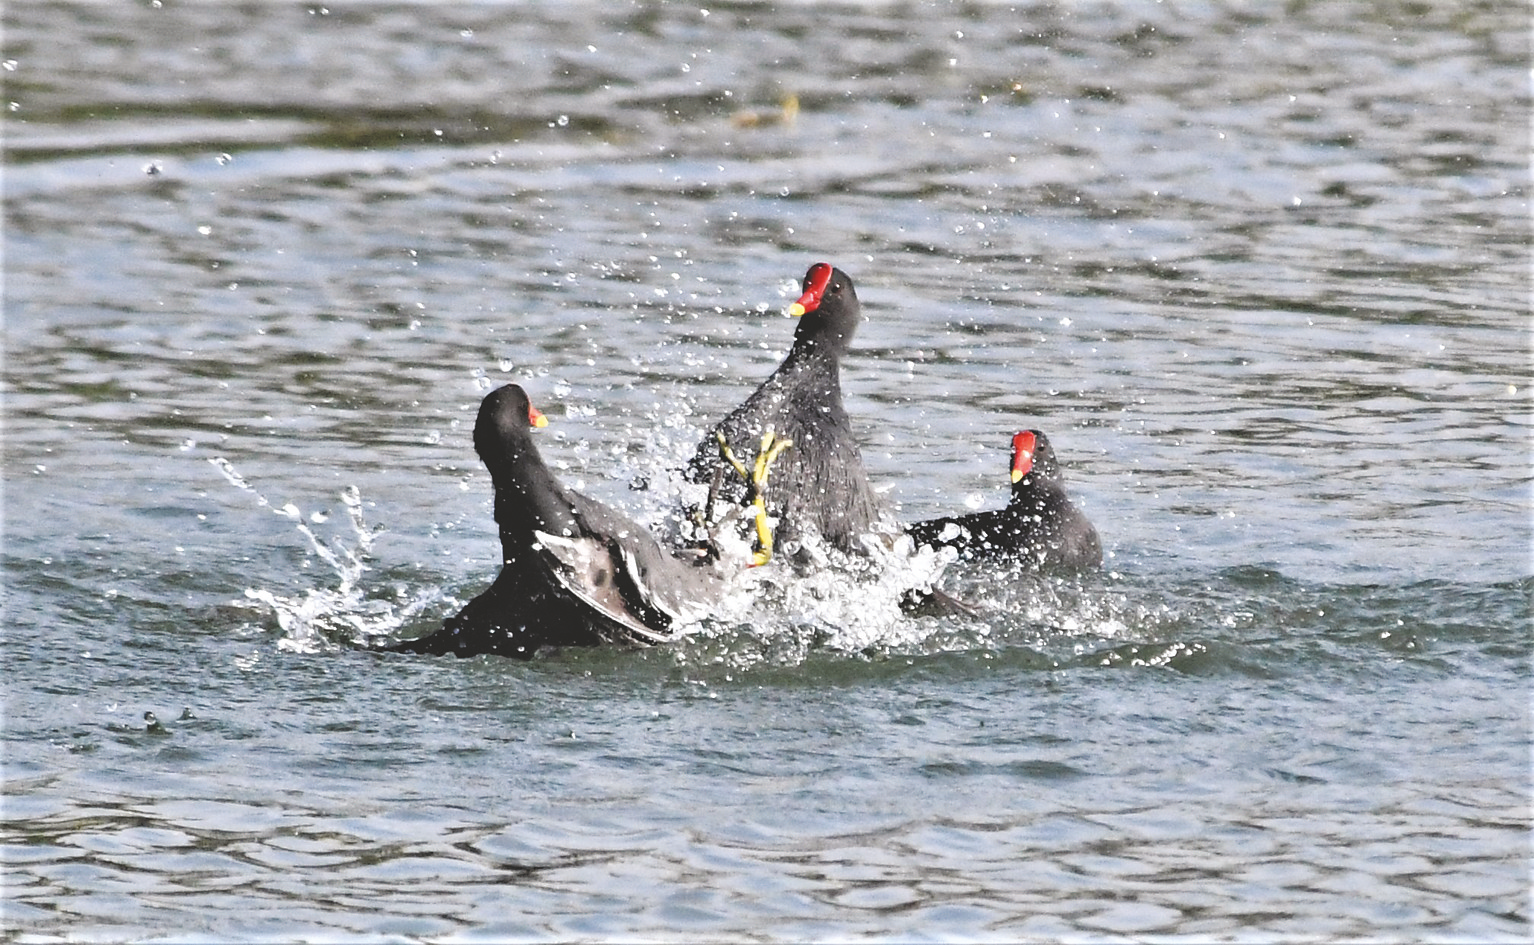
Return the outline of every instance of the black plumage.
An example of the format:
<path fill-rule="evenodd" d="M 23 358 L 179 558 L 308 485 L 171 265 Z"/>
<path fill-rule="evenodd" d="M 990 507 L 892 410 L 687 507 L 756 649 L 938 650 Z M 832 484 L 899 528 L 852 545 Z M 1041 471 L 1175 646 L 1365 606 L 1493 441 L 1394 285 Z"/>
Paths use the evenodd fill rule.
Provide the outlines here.
<path fill-rule="evenodd" d="M 793 444 L 772 463 L 765 493 L 767 513 L 777 520 L 776 539 L 780 546 L 816 536 L 842 552 L 861 553 L 860 536 L 880 531 L 898 531 L 886 505 L 872 489 L 843 403 L 839 371 L 861 317 L 861 309 L 851 277 L 827 264 L 818 262 L 805 274 L 802 296 L 789 311 L 800 316 L 792 348 L 782 363 L 755 392 L 707 433 L 685 471 L 688 480 L 700 483 L 720 483 L 719 498 L 729 505 L 748 502 L 746 485 L 721 456 L 717 435 L 722 434 L 736 455 L 749 464 L 760 448 L 763 434 L 770 431 Z"/>
<path fill-rule="evenodd" d="M 721 578 L 706 565 L 663 548 L 648 531 L 612 508 L 563 486 L 539 456 L 530 431 L 543 420 L 521 387 L 509 384 L 484 397 L 473 432 L 476 451 L 488 469 L 494 486 L 494 510 L 502 547 L 502 569 L 492 585 L 430 635 L 389 647 L 395 651 L 466 656 L 484 652 L 529 659 L 540 646 L 594 645 L 605 642 L 658 643 L 671 639 L 675 624 L 695 614 L 721 594 Z"/>
<path fill-rule="evenodd" d="M 1059 465 L 1049 439 L 1039 430 L 1027 430 L 1013 436 L 1010 474 L 1014 484 L 1006 508 L 930 520 L 908 526 L 906 530 L 918 546 L 954 547 L 963 560 L 1013 562 L 1034 570 L 1079 571 L 1100 568 L 1102 557 L 1100 539 L 1093 525 L 1068 497 Z"/>

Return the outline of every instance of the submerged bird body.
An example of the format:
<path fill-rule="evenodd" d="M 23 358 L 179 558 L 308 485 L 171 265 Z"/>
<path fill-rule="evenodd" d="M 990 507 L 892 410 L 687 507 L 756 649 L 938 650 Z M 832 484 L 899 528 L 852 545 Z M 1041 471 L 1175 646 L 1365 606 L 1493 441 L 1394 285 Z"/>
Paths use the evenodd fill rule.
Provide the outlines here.
<path fill-rule="evenodd" d="M 840 385 L 840 359 L 847 351 L 862 312 L 849 276 L 821 262 L 810 268 L 803 283 L 804 293 L 791 310 L 801 315 L 793 346 L 781 365 L 749 398 L 711 429 L 699 446 L 685 473 L 690 482 L 719 484 L 718 499 L 738 506 L 746 501 L 745 486 L 721 457 L 720 435 L 738 456 L 754 456 L 766 432 L 793 443 L 772 464 L 770 485 L 765 489 L 767 513 L 775 519 L 779 543 L 802 542 L 816 536 L 841 552 L 861 552 L 859 536 L 890 529 L 890 513 L 870 485 L 843 401 Z"/>
<path fill-rule="evenodd" d="M 1063 478 L 1051 444 L 1041 431 L 1029 430 L 1014 435 L 1011 471 L 1014 486 L 1006 508 L 926 521 L 906 527 L 916 546 L 954 547 L 962 560 L 1012 562 L 1035 570 L 1078 571 L 1100 568 L 1102 555 L 1098 532 L 1066 495 Z"/>
<path fill-rule="evenodd" d="M 502 569 L 492 586 L 447 620 L 437 633 L 390 647 L 396 651 L 467 656 L 484 652 L 529 659 L 541 645 L 594 645 L 605 642 L 656 643 L 671 639 L 673 625 L 720 595 L 722 581 L 707 566 L 680 559 L 661 546 L 648 531 L 615 510 L 563 486 L 539 456 L 530 432 L 542 419 L 519 386 L 508 385 L 488 394 L 482 403 L 474 431 L 475 448 L 492 477 L 502 552 Z"/>

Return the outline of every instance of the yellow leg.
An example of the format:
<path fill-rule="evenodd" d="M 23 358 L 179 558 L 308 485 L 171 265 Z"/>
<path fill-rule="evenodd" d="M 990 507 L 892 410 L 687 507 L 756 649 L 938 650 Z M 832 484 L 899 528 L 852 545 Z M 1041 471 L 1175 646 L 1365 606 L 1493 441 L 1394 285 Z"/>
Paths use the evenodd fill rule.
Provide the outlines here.
<path fill-rule="evenodd" d="M 755 513 L 755 524 L 757 535 L 757 548 L 752 557 L 752 567 L 761 566 L 771 560 L 774 541 L 773 533 L 769 523 L 765 500 L 765 489 L 771 465 L 793 444 L 788 438 L 778 438 L 774 432 L 769 431 L 763 435 L 752 469 L 749 473 L 744 464 L 737 459 L 723 434 L 716 433 L 722 456 L 747 483 Z"/>
<path fill-rule="evenodd" d="M 751 482 L 754 495 L 753 502 L 756 512 L 757 549 L 753 556 L 753 566 L 761 566 L 771 560 L 775 538 L 769 524 L 765 501 L 765 489 L 771 464 L 793 444 L 786 438 L 780 439 L 770 430 L 762 437 L 760 449 L 755 460 Z"/>
<path fill-rule="evenodd" d="M 743 463 L 738 460 L 732 450 L 723 432 L 716 432 L 716 436 L 722 457 L 731 464 L 744 481 L 750 483 L 751 477 Z"/>

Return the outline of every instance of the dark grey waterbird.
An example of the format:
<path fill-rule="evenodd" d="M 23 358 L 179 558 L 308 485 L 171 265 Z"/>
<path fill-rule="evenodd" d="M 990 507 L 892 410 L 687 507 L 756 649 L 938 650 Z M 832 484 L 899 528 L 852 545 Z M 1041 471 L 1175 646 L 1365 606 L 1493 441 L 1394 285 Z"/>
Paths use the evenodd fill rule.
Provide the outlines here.
<path fill-rule="evenodd" d="M 1028 429 L 1013 436 L 1010 469 L 1011 495 L 1006 508 L 924 521 L 906 527 L 917 546 L 954 547 L 965 560 L 1015 562 L 1036 570 L 1082 571 L 1100 567 L 1102 559 L 1100 540 L 1094 527 L 1066 494 L 1063 477 L 1053 449 L 1044 433 Z"/>
<path fill-rule="evenodd" d="M 512 384 L 489 393 L 481 403 L 474 431 L 475 449 L 491 475 L 502 550 L 502 569 L 493 584 L 429 636 L 393 645 L 392 651 L 469 656 L 484 652 L 529 659 L 540 646 L 596 645 L 605 642 L 652 644 L 672 640 L 677 624 L 697 615 L 722 594 L 723 580 L 709 565 L 663 547 L 647 530 L 612 508 L 563 486 L 538 454 L 531 430 L 547 423 L 520 386 Z"/>
<path fill-rule="evenodd" d="M 728 504 L 744 505 L 752 500 L 749 488 L 721 450 L 721 438 L 735 456 L 754 456 L 768 444 L 786 439 L 792 445 L 774 459 L 765 501 L 766 513 L 776 520 L 777 543 L 802 542 L 815 535 L 840 552 L 862 553 L 861 537 L 876 532 L 899 533 L 888 508 L 871 487 L 843 400 L 839 370 L 862 314 L 852 279 L 827 263 L 812 264 L 802 282 L 802 294 L 788 311 L 799 318 L 792 347 L 783 362 L 751 396 L 708 432 L 684 472 L 689 481 L 714 484 L 716 498 Z"/>

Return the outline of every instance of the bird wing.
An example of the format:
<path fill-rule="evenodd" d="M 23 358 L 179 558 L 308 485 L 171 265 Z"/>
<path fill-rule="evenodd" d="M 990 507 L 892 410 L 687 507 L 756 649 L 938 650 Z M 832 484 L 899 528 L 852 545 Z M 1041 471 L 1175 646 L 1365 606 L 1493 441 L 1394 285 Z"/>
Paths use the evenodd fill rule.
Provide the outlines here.
<path fill-rule="evenodd" d="M 652 644 L 669 641 L 672 616 L 658 606 L 646 587 L 636 579 L 632 558 L 616 541 L 608 542 L 592 537 L 569 538 L 538 531 L 534 535 L 547 553 L 538 557 L 545 562 L 550 578 L 569 595 L 593 610 L 596 615 L 609 621 L 623 634 L 638 642 Z"/>

